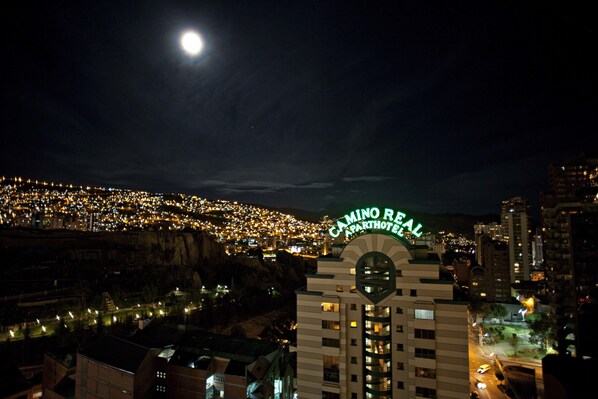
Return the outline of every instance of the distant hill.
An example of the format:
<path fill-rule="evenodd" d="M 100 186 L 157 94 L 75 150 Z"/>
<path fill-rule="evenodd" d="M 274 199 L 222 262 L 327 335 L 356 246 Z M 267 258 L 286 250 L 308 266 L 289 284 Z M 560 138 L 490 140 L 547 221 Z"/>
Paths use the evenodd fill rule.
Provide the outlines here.
<path fill-rule="evenodd" d="M 435 233 L 439 231 L 448 231 L 461 234 L 473 238 L 473 225 L 481 222 L 485 223 L 500 222 L 500 216 L 497 214 L 472 215 L 460 213 L 450 213 L 432 214 L 401 209 L 410 217 L 414 218 L 423 225 L 425 230 Z M 324 215 L 328 215 L 332 219 L 339 217 L 359 207 L 358 205 L 347 203 L 332 203 L 319 212 L 309 211 L 293 208 L 270 208 L 279 212 L 291 214 L 300 219 L 313 222 L 319 222 Z"/>

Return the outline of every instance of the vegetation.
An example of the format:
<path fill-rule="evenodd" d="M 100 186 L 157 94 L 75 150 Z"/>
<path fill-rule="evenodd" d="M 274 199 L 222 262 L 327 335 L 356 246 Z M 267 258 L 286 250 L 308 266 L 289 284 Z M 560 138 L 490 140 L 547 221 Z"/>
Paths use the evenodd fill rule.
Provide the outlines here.
<path fill-rule="evenodd" d="M 529 342 L 534 345 L 538 345 L 542 351 L 548 347 L 547 343 L 549 338 L 552 334 L 551 323 L 549 317 L 545 313 L 541 313 L 530 322 L 530 331 Z"/>
<path fill-rule="evenodd" d="M 509 340 L 509 343 L 513 349 L 514 353 L 514 355 L 517 355 L 517 351 L 520 343 L 519 338 L 519 336 L 515 333 L 514 332 Z"/>
<path fill-rule="evenodd" d="M 491 304 L 485 304 L 482 309 L 486 318 L 497 318 L 502 323 L 504 318 L 508 313 L 506 307 L 500 304 L 493 303 Z"/>

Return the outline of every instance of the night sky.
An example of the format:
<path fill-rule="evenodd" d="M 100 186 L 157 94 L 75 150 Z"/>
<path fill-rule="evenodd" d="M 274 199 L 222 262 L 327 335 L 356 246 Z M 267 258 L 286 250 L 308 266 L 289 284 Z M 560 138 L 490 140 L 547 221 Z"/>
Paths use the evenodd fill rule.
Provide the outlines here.
<path fill-rule="evenodd" d="M 501 200 L 521 195 L 537 204 L 539 192 L 547 189 L 547 164 L 598 149 L 596 27 L 592 12 L 574 5 L 529 1 L 355 2 L 335 1 L 255 1 L 213 1 L 15 2 L 3 17 L 3 129 L 0 162 L 0 174 L 67 183 L 193 194 L 203 197 L 317 211 L 335 204 L 377 205 L 424 212 L 498 213 Z M 205 49 L 196 59 L 186 55 L 178 44 L 181 33 L 190 28 L 199 31 L 205 42 Z"/>

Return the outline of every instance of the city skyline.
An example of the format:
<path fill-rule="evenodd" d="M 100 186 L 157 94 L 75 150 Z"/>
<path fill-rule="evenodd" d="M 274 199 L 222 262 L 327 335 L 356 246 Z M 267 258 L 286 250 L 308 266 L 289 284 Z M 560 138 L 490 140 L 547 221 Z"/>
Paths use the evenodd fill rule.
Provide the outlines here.
<path fill-rule="evenodd" d="M 542 4 L 384 4 L 374 8 L 342 3 L 295 4 L 179 1 L 167 4 L 132 2 L 125 7 L 116 3 L 18 5 L 5 29 L 7 60 L 2 66 L 5 78 L 5 150 L 0 160 L 0 175 L 164 193 L 178 193 L 271 206 L 319 211 L 333 204 L 383 205 L 423 212 L 499 213 L 500 201 L 521 195 L 537 207 L 539 193 L 548 189 L 547 165 L 596 149 L 594 106 L 596 94 L 595 63 L 586 53 L 596 36 L 583 9 Z M 179 35 L 191 27 L 204 36 L 205 48 L 197 58 L 191 58 L 178 46 Z"/>

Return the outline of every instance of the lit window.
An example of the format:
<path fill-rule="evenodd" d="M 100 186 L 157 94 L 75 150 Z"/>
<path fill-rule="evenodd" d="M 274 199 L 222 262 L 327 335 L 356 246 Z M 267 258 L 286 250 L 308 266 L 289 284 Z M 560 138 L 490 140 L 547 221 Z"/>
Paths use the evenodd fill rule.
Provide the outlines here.
<path fill-rule="evenodd" d="M 432 310 L 419 309 L 415 309 L 415 319 L 434 320 L 434 311 Z"/>
<path fill-rule="evenodd" d="M 352 328 L 356 328 L 357 326 L 357 321 L 353 320 L 350 323 L 350 327 Z"/>
<path fill-rule="evenodd" d="M 350 268 L 349 270 L 349 274 L 352 275 L 356 275 L 356 268 Z"/>
<path fill-rule="evenodd" d="M 340 358 L 337 356 L 323 355 L 323 380 L 326 381 L 339 383 L 339 372 Z"/>
<path fill-rule="evenodd" d="M 486 297 L 486 293 L 485 292 L 481 292 L 483 293 L 480 293 L 481 298 L 482 297 Z"/>
<path fill-rule="evenodd" d="M 342 285 L 337 285 L 336 287 L 336 291 L 339 292 L 343 292 L 344 289 Z"/>
<path fill-rule="evenodd" d="M 321 307 L 322 311 L 327 312 L 339 312 L 339 305 L 338 303 L 322 302 Z"/>
<path fill-rule="evenodd" d="M 436 377 L 436 370 L 434 369 L 420 367 L 416 367 L 415 370 L 416 377 L 426 378 L 435 379 Z"/>
<path fill-rule="evenodd" d="M 324 329 L 328 329 L 339 330 L 340 328 L 340 324 L 338 321 L 334 321 L 322 320 L 322 328 Z"/>
<path fill-rule="evenodd" d="M 350 285 L 350 291 L 351 293 L 355 293 L 356 291 L 356 286 L 352 285 L 351 287 Z"/>
<path fill-rule="evenodd" d="M 396 332 L 398 333 L 402 333 L 403 331 L 403 326 L 401 325 L 397 325 L 396 328 Z"/>

